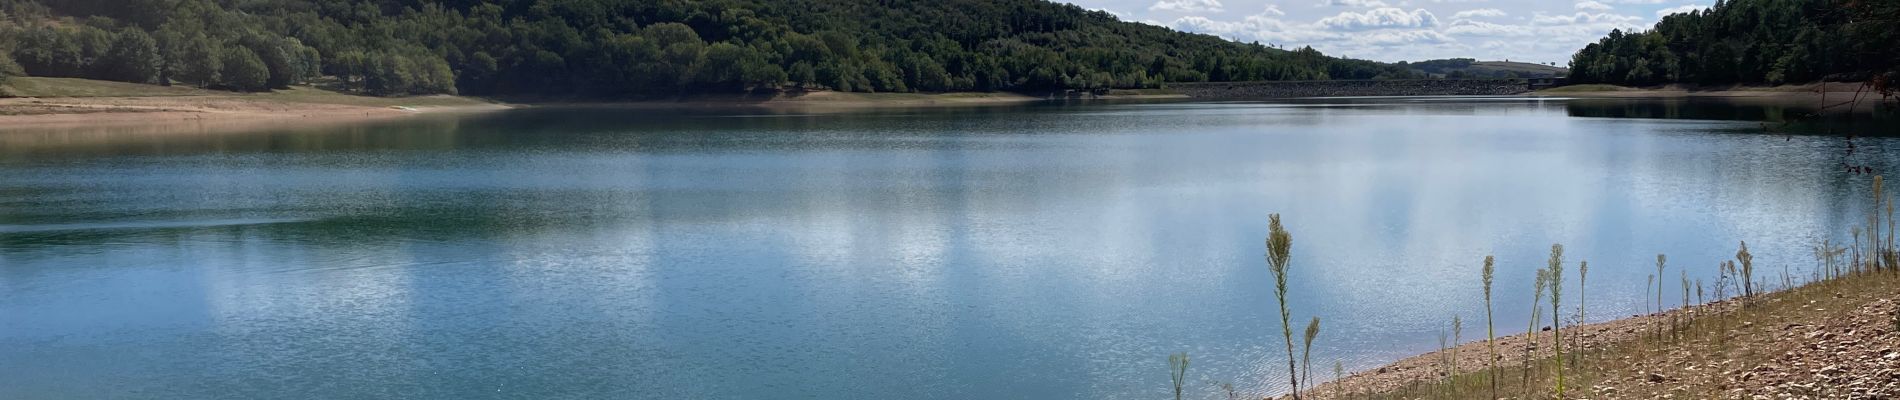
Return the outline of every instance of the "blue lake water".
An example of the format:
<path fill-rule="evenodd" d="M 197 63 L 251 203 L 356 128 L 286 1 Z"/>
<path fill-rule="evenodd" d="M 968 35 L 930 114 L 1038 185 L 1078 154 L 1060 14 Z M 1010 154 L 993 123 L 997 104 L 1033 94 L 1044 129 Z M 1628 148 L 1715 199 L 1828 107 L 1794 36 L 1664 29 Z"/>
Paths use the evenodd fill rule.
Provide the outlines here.
<path fill-rule="evenodd" d="M 837 113 L 539 109 L 354 125 L 223 130 L 120 128 L 0 130 L 0 398 L 149 398 L 1158 399 L 1170 396 L 1167 355 L 1191 353 L 1190 394 L 1213 399 L 1220 381 L 1257 395 L 1284 390 L 1284 346 L 1263 252 L 1269 213 L 1281 213 L 1293 237 L 1290 304 L 1295 322 L 1319 315 L 1325 328 L 1314 348 L 1315 375 L 1330 377 L 1333 361 L 1361 370 L 1434 348 L 1454 315 L 1464 316 L 1467 340 L 1483 334 L 1479 260 L 1498 256 L 1498 331 L 1519 333 L 1527 322 L 1532 275 L 1554 242 L 1567 246 L 1573 298 L 1575 261 L 1589 260 L 1588 309 L 1593 321 L 1642 311 L 1656 253 L 1668 254 L 1667 303 L 1679 301 L 1679 270 L 1706 281 L 1745 239 L 1761 272 L 1807 277 L 1817 240 L 1847 241 L 1850 226 L 1863 222 L 1871 176 L 1843 173 L 1843 164 L 1900 169 L 1900 141 L 1826 136 L 1765 133 L 1759 120 L 1791 112 L 1778 107 L 1657 101 L 1397 98 L 1254 103 L 1077 104 Z M 1894 124 L 1859 121 L 1845 127 L 1892 135 Z"/>

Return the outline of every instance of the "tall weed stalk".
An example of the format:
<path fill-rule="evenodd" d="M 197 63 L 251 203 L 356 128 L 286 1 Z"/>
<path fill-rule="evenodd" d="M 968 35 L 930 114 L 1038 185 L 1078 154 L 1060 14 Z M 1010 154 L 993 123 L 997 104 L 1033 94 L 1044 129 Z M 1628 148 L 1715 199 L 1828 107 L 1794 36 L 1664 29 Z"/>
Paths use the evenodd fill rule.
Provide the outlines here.
<path fill-rule="evenodd" d="M 1185 382 L 1185 376 L 1191 360 L 1186 352 L 1170 355 L 1169 360 L 1170 370 L 1174 393 L 1176 400 L 1181 400 L 1183 397 L 1183 389 Z"/>
<path fill-rule="evenodd" d="M 1557 379 L 1555 389 L 1556 397 L 1561 400 L 1565 395 L 1565 375 L 1561 333 L 1561 302 L 1563 262 L 1563 246 L 1559 244 L 1552 244 L 1549 266 L 1550 270 L 1549 279 L 1550 302 L 1552 311 L 1552 332 L 1554 351 L 1556 355 L 1556 369 Z"/>
<path fill-rule="evenodd" d="M 1289 373 L 1293 399 L 1300 399 L 1300 380 L 1294 357 L 1292 335 L 1290 324 L 1290 311 L 1287 303 L 1288 283 L 1288 263 L 1290 259 L 1290 248 L 1291 236 L 1283 227 L 1279 213 L 1270 214 L 1269 236 L 1266 241 L 1268 252 L 1267 257 L 1270 269 L 1275 279 L 1275 294 L 1279 304 L 1283 327 L 1283 334 L 1288 355 Z"/>
<path fill-rule="evenodd" d="M 1492 298 L 1492 288 L 1495 269 L 1494 256 L 1487 255 L 1483 261 L 1482 275 L 1483 291 L 1486 310 L 1486 325 L 1489 373 L 1491 388 L 1491 398 L 1496 400 L 1498 387 L 1497 355 Z"/>

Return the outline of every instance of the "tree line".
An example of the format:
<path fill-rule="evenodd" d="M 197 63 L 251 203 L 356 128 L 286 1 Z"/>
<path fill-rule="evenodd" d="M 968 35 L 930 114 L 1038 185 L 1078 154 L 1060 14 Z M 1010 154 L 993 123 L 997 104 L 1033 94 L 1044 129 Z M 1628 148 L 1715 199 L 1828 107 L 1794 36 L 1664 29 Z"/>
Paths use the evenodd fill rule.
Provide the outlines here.
<path fill-rule="evenodd" d="M 1572 82 L 1647 85 L 1668 83 L 1721 84 L 1779 84 L 1812 82 L 1822 80 L 1893 82 L 1900 72 L 1900 29 L 1900 1 L 1882 0 L 1721 0 L 1708 9 L 1664 16 L 1651 30 L 1629 33 L 1618 30 L 1575 53 L 1570 64 Z"/>
<path fill-rule="evenodd" d="M 1378 62 L 1330 57 L 1308 47 L 1285 50 L 1119 20 L 1109 13 L 1041 0 L 702 0 L 0 0 L 0 54 L 9 54 L 26 74 L 188 85 L 247 91 L 279 88 L 331 76 L 344 88 L 375 94 L 465 93 L 469 94 L 631 96 L 789 88 L 814 88 L 862 92 L 1027 91 L 1156 87 L 1167 82 L 1415 78 L 1417 71 Z"/>

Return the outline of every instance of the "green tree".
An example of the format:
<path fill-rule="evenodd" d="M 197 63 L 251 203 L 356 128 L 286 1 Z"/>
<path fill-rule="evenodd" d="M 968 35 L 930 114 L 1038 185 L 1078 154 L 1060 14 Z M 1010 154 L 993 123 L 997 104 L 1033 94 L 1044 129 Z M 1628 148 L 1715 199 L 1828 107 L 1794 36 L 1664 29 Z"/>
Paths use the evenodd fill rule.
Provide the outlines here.
<path fill-rule="evenodd" d="M 814 68 L 810 63 L 803 61 L 793 63 L 788 73 L 788 79 L 793 82 L 795 86 L 803 88 L 817 81 L 817 75 Z"/>
<path fill-rule="evenodd" d="M 378 95 L 393 95 L 409 93 L 411 89 L 416 83 L 416 67 L 412 59 L 385 52 L 380 52 L 368 56 L 365 73 L 364 86 L 367 92 Z"/>
<path fill-rule="evenodd" d="M 175 63 L 178 69 L 175 73 L 175 78 L 187 83 L 203 87 L 210 87 L 221 84 L 224 80 L 221 73 L 225 65 L 224 56 L 229 53 L 202 33 L 198 33 L 186 40 L 179 50 L 181 60 Z"/>
<path fill-rule="evenodd" d="M 19 39 L 13 54 L 17 62 L 21 64 L 28 74 L 39 76 L 68 77 L 81 75 L 81 51 L 77 42 L 64 32 L 49 26 L 42 26 L 27 30 Z"/>
<path fill-rule="evenodd" d="M 24 75 L 24 68 L 14 61 L 8 53 L 4 52 L 0 52 L 0 84 L 4 84 L 9 77 Z"/>
<path fill-rule="evenodd" d="M 139 83 L 157 83 L 164 67 L 164 61 L 160 54 L 156 40 L 142 30 L 134 29 L 126 29 L 118 34 L 101 63 L 102 74 L 98 77 L 109 80 Z"/>
<path fill-rule="evenodd" d="M 350 49 L 336 53 L 325 66 L 331 74 L 337 76 L 347 89 L 363 90 L 364 81 L 368 70 L 368 55 L 357 49 Z"/>
<path fill-rule="evenodd" d="M 231 46 L 224 49 L 219 57 L 223 63 L 220 73 L 221 80 L 220 86 L 233 90 L 252 92 L 269 90 L 268 82 L 270 77 L 268 68 L 262 59 L 249 49 L 241 46 Z"/>

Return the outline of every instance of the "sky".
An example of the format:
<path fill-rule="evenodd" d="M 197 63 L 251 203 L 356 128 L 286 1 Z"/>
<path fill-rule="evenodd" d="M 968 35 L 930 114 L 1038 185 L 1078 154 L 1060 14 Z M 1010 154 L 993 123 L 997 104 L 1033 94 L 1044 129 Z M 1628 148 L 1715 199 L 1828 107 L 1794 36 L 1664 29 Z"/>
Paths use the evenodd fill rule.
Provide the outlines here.
<path fill-rule="evenodd" d="M 1106 11 L 1126 20 L 1289 48 L 1310 45 L 1326 54 L 1388 62 L 1451 58 L 1473 58 L 1484 61 L 1505 60 L 1567 65 L 1572 53 L 1615 29 L 1647 30 L 1663 15 L 1708 7 L 1714 0 L 1068 0 L 1081 7 Z"/>

